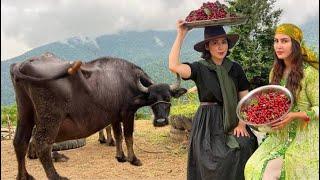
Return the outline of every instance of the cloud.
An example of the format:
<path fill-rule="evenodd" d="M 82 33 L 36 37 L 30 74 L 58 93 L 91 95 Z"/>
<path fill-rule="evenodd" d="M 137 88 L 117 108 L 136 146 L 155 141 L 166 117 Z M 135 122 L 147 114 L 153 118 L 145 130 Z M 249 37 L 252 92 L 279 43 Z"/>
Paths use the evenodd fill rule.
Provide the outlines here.
<path fill-rule="evenodd" d="M 307 21 L 308 19 L 312 17 L 319 16 L 319 1 L 317 0 L 307 0 L 303 1 L 299 0 L 280 0 L 275 2 L 276 7 L 280 7 L 284 10 L 282 14 L 280 22 L 282 23 L 287 22 L 288 22 L 300 25 Z"/>
<path fill-rule="evenodd" d="M 83 0 L 72 1 L 62 0 L 48 0 L 44 1 L 38 0 L 28 0 L 24 1 L 12 0 L 1 1 L 1 32 L 5 39 L 14 39 L 18 42 L 22 42 L 28 46 L 33 48 L 51 42 L 81 35 L 86 36 L 96 36 L 104 34 L 111 34 L 121 31 L 132 30 L 141 31 L 149 29 L 160 30 L 175 29 L 175 22 L 177 18 L 183 18 L 190 10 L 198 5 L 190 0 L 155 0 L 151 1 L 143 0 L 137 0 L 133 1 L 121 0 L 108 1 L 100 0 L 91 1 Z M 4 40 L 2 40 L 2 44 L 7 44 Z"/>
<path fill-rule="evenodd" d="M 164 30 L 174 30 L 176 26 L 176 20 L 185 18 L 191 10 L 199 8 L 203 2 L 207 2 L 209 0 L 134 0 L 130 1 L 124 0 L 72 0 L 74 1 L 66 0 L 2 0 L 1 3 L 1 34 L 2 38 L 1 43 L 2 47 L 6 46 L 8 48 L 1 49 L 2 53 L 1 60 L 11 57 L 17 56 L 28 50 L 42 45 L 76 36 L 86 36 L 93 37 L 105 34 L 112 34 L 121 31 L 125 31 Z M 279 7 L 284 9 L 283 18 L 286 21 L 302 23 L 309 17 L 319 12 L 319 2 L 316 0 L 307 0 L 308 3 L 297 0 L 280 0 L 276 2 Z"/>
<path fill-rule="evenodd" d="M 3 57 L 13 57 L 18 55 L 21 54 L 25 53 L 25 51 L 31 50 L 30 46 L 26 44 L 22 41 L 20 41 L 16 38 L 9 38 L 5 36 L 4 37 L 2 31 L 1 33 L 1 59 L 4 60 L 6 59 L 2 58 Z"/>

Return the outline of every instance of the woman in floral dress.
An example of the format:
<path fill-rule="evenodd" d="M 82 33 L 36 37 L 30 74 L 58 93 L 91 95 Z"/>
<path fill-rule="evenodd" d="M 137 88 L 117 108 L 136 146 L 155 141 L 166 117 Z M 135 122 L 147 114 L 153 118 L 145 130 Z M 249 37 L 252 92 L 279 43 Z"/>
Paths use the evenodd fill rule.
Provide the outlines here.
<path fill-rule="evenodd" d="M 250 158 L 247 163 L 245 169 L 245 179 L 251 180 L 254 179 L 282 179 L 295 180 L 318 179 L 319 173 L 319 97 L 319 66 L 318 59 L 313 51 L 307 48 L 302 40 L 303 34 L 299 27 L 292 24 L 281 24 L 276 30 L 274 39 L 275 61 L 270 74 L 269 80 L 271 84 L 276 84 L 284 86 L 290 90 L 294 97 L 294 108 L 283 120 L 272 125 L 273 130 Z"/>

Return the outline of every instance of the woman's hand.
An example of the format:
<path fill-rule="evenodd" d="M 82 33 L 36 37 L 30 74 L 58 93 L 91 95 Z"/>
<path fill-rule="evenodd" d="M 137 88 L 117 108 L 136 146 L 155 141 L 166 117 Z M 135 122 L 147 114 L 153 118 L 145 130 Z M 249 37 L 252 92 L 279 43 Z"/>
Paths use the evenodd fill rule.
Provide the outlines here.
<path fill-rule="evenodd" d="M 185 35 L 187 34 L 188 30 L 191 30 L 183 24 L 185 24 L 185 21 L 180 19 L 180 20 L 177 21 L 177 31 L 178 35 L 186 36 Z"/>
<path fill-rule="evenodd" d="M 246 129 L 246 124 L 240 121 L 239 121 L 238 125 L 234 130 L 233 134 L 238 137 L 241 136 L 245 136 L 249 137 L 250 136 Z"/>
<path fill-rule="evenodd" d="M 291 121 L 295 119 L 299 119 L 305 121 L 308 117 L 306 113 L 307 112 L 289 112 L 283 119 L 272 124 L 272 128 L 276 130 L 282 129 L 283 128 L 288 125 Z"/>

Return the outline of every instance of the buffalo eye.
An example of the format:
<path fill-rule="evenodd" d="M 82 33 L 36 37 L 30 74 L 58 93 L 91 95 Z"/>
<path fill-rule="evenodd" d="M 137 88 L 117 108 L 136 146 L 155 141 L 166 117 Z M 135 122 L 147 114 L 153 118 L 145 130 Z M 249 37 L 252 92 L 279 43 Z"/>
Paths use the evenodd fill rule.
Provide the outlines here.
<path fill-rule="evenodd" d="M 170 102 L 171 97 L 166 97 L 163 99 L 167 102 Z"/>

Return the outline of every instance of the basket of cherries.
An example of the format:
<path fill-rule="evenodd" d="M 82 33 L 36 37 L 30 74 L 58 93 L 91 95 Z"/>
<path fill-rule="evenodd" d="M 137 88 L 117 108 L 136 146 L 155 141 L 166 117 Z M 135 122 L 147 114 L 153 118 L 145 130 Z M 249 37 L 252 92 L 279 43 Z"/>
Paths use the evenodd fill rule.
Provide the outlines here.
<path fill-rule="evenodd" d="M 191 11 L 187 17 L 185 19 L 186 22 L 185 25 L 190 28 L 199 28 L 207 26 L 226 25 L 236 25 L 245 23 L 247 20 L 247 18 L 237 13 L 233 12 L 231 12 L 229 8 L 224 4 L 222 4 L 218 1 L 214 2 L 211 2 L 203 3 L 201 7 L 199 9 Z"/>

